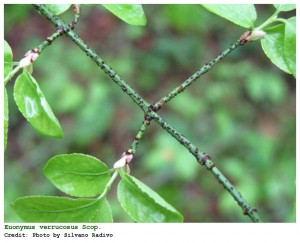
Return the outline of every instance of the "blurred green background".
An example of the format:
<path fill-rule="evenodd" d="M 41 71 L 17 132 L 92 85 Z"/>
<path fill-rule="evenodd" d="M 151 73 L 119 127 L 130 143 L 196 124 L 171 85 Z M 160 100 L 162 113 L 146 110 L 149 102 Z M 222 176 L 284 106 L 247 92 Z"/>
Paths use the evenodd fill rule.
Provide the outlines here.
<path fill-rule="evenodd" d="M 257 209 L 264 222 L 295 222 L 296 118 L 296 84 L 295 79 L 276 68 L 263 53 L 259 42 L 237 49 L 180 95 L 158 112 L 167 121 L 185 135 L 203 151 L 210 154 L 216 164 L 236 186 L 249 203 Z M 9 206 L 19 197 L 30 195 L 62 195 L 41 172 L 47 160 L 58 154 L 75 152 L 93 155 L 111 166 L 130 145 L 143 120 L 143 112 L 117 86 L 66 37 L 62 37 L 45 50 L 34 65 L 34 75 L 63 127 L 65 135 L 64 139 L 53 139 L 40 136 L 22 117 L 13 100 L 13 81 L 8 84 L 10 122 L 9 126 L 8 145 L 5 155 L 5 222 L 22 222 Z M 144 27 L 130 26 L 115 17 L 100 6 L 82 6 L 82 16 L 75 31 L 138 92 L 149 102 L 154 102 L 166 94 L 235 41 L 245 30 L 207 11 L 199 5 L 143 5 L 149 23 Z M 131 165 L 131 173 L 155 190 L 185 216 L 185 222 L 250 222 L 233 199 L 207 170 L 200 166 L 184 147 L 153 122 L 146 132 Z M 54 31 L 53 26 L 30 5 L 5 5 L 5 38 L 13 49 L 15 61 L 19 61 L 26 51 L 35 47 Z M 111 204 L 115 222 L 132 222 L 117 202 L 115 183 L 108 197 Z M 274 12 L 273 5 L 257 5 L 258 17 L 257 26 Z M 67 21 L 71 19 L 71 13 L 66 13 L 61 17 Z M 286 16 L 296 14 L 290 11 Z"/>

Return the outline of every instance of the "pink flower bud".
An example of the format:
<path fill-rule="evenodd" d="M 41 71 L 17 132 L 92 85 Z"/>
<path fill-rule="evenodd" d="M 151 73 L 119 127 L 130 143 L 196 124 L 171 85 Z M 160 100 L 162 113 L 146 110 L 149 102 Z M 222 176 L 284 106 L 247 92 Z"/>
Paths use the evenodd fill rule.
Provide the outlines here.
<path fill-rule="evenodd" d="M 133 154 L 127 154 L 125 151 L 122 155 L 121 159 L 116 162 L 115 163 L 113 167 L 115 169 L 121 168 L 125 166 L 125 165 L 130 163 L 133 158 Z"/>
<path fill-rule="evenodd" d="M 19 63 L 19 67 L 22 68 L 27 67 L 33 62 L 37 60 L 39 56 L 39 53 L 31 51 L 28 51 L 24 56 L 24 57 Z"/>
<path fill-rule="evenodd" d="M 32 53 L 31 56 L 31 62 L 32 62 L 36 61 L 39 56 L 39 54 L 37 53 Z"/>
<path fill-rule="evenodd" d="M 128 154 L 124 155 L 126 156 L 126 163 L 129 164 L 133 158 L 133 154 Z"/>

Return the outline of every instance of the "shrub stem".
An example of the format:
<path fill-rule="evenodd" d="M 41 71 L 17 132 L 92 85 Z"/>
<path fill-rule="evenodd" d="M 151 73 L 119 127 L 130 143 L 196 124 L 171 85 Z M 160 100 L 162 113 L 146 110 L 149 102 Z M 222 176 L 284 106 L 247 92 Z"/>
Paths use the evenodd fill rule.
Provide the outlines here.
<path fill-rule="evenodd" d="M 158 115 L 144 99 L 129 85 L 101 58 L 69 27 L 65 24 L 42 4 L 34 4 L 35 8 L 58 28 L 63 30 L 65 34 L 99 66 L 122 90 L 131 97 L 134 102 L 143 110 L 149 121 L 153 119 L 156 122 L 179 142 L 188 149 L 190 153 L 194 155 L 198 162 L 203 165 L 215 176 L 219 183 L 223 185 L 226 190 L 231 194 L 234 199 L 242 209 L 244 214 L 248 216 L 254 222 L 259 222 L 260 220 L 256 210 L 251 207 L 242 196 L 240 193 L 218 169 L 212 161 L 209 155 L 202 152 L 185 137 Z M 144 121 L 141 128 L 138 133 L 138 137 L 142 137 L 147 126 L 146 121 Z M 227 50 L 226 55 L 238 46 L 236 42 L 232 47 Z M 135 149 L 137 145 L 137 141 L 131 146 Z M 222 54 L 214 60 L 219 60 L 222 55 Z M 189 81 L 187 85 L 188 85 L 192 82 Z M 205 70 L 207 71 L 211 68 Z"/>

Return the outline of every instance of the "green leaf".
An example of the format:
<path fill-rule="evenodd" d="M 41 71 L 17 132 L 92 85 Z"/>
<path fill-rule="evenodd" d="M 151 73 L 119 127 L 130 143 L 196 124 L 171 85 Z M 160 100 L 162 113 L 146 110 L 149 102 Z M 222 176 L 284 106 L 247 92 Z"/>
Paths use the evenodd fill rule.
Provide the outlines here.
<path fill-rule="evenodd" d="M 20 218 L 26 222 L 35 222 L 39 223 L 46 222 L 56 222 L 63 223 L 72 222 L 76 223 L 99 222 L 112 222 L 112 216 L 110 206 L 105 198 L 99 199 L 74 199 L 63 197 L 41 196 L 33 196 L 29 197 L 24 197 L 17 199 L 15 203 L 12 206 L 14 210 Z"/>
<path fill-rule="evenodd" d="M 253 4 L 202 4 L 206 9 L 230 21 L 236 24 L 246 28 L 253 28 L 255 20 L 256 20 L 256 12 L 255 8 Z"/>
<path fill-rule="evenodd" d="M 274 27 L 267 29 L 264 30 L 267 34 L 261 41 L 262 48 L 265 53 L 270 60 L 279 68 L 284 71 L 288 73 L 292 73 L 291 72 L 284 57 L 284 41 L 285 25 L 281 24 Z"/>
<path fill-rule="evenodd" d="M 141 4 L 102 4 L 105 8 L 111 12 L 116 16 L 125 22 L 132 25 L 146 25 L 147 21 L 147 20 L 145 15 Z"/>
<path fill-rule="evenodd" d="M 273 4 L 276 9 L 280 11 L 290 11 L 296 9 L 296 4 Z"/>
<path fill-rule="evenodd" d="M 286 21 L 285 27 L 284 46 L 284 57 L 289 69 L 294 76 L 295 78 L 296 76 L 296 17 L 292 17 Z"/>
<path fill-rule="evenodd" d="M 118 198 L 123 208 L 134 221 L 139 222 L 183 222 L 183 217 L 174 207 L 169 204 L 155 192 L 147 186 L 137 179 L 130 175 L 124 174 L 124 175 L 118 186 Z"/>
<path fill-rule="evenodd" d="M 22 73 L 17 79 L 14 88 L 14 98 L 17 104 L 19 109 L 23 115 L 31 124 L 34 128 L 42 134 L 47 136 L 56 137 L 63 137 L 63 133 L 60 125 L 57 119 L 53 113 L 50 106 L 47 102 L 45 97 L 36 81 L 29 73 L 25 68 Z"/>
<path fill-rule="evenodd" d="M 8 43 L 4 40 L 4 77 L 5 77 L 9 74 L 13 67 L 13 55 L 12 50 Z"/>
<path fill-rule="evenodd" d="M 62 191 L 70 195 L 80 197 L 86 197 L 95 196 L 101 193 L 105 189 L 106 185 L 110 179 L 109 170 L 105 164 L 96 158 L 88 155 L 80 154 L 62 154 L 64 155 L 59 155 L 52 158 L 48 161 L 44 169 L 44 173 L 55 186 Z"/>
<path fill-rule="evenodd" d="M 45 4 L 45 7 L 46 5 L 48 9 L 56 15 L 59 15 L 63 13 L 68 10 L 71 6 L 73 4 Z"/>
<path fill-rule="evenodd" d="M 8 126 L 9 121 L 9 117 L 8 102 L 8 98 L 6 88 L 4 88 L 4 150 L 6 149 L 7 143 Z"/>

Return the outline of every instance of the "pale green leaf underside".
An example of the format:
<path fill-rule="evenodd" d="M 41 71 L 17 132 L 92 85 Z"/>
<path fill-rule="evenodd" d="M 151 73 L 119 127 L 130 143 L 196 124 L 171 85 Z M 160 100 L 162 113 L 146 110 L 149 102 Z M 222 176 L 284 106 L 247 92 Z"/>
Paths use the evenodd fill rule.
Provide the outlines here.
<path fill-rule="evenodd" d="M 65 12 L 66 11 L 70 8 L 72 4 L 45 4 L 46 7 L 52 12 L 57 15 L 59 15 Z"/>
<path fill-rule="evenodd" d="M 95 196 L 101 193 L 105 189 L 106 185 L 110 179 L 109 170 L 105 164 L 96 158 L 88 155 L 82 154 L 62 154 L 64 155 L 59 155 L 52 158 L 48 161 L 44 169 L 44 173 L 55 186 L 62 191 L 70 195 L 80 197 L 88 197 Z"/>
<path fill-rule="evenodd" d="M 34 196 L 30 197 L 25 197 L 17 199 L 15 203 L 12 206 L 14 210 L 20 218 L 26 222 L 37 223 L 49 222 L 70 223 L 70 222 L 77 223 L 100 222 L 112 222 L 112 216 L 110 207 L 106 199 L 102 198 L 101 200 L 93 199 L 74 199 L 63 197 L 39 196 Z"/>
<path fill-rule="evenodd" d="M 104 7 L 116 16 L 125 22 L 132 25 L 146 25 L 147 21 L 141 4 L 103 4 Z"/>
<path fill-rule="evenodd" d="M 284 24 L 281 24 L 274 27 L 265 30 L 267 34 L 261 41 L 261 43 L 263 50 L 267 56 L 272 62 L 274 64 L 279 68 L 284 71 L 288 73 L 292 73 L 291 72 L 284 57 L 284 36 L 285 28 Z"/>
<path fill-rule="evenodd" d="M 290 11 L 296 9 L 296 4 L 274 4 L 274 6 L 277 10 L 284 11 Z"/>
<path fill-rule="evenodd" d="M 13 67 L 13 55 L 12 50 L 8 43 L 4 40 L 4 77 L 5 77 L 9 74 Z"/>
<path fill-rule="evenodd" d="M 296 76 L 296 17 L 292 17 L 286 21 L 285 28 L 284 47 L 284 57 L 287 64 L 291 73 L 292 73 L 295 78 Z"/>
<path fill-rule="evenodd" d="M 14 88 L 14 98 L 17 104 L 19 109 L 23 115 L 34 128 L 42 134 L 47 136 L 63 138 L 63 133 L 60 125 L 57 119 L 53 113 L 51 108 L 48 103 L 44 95 L 35 79 L 34 79 L 26 69 L 23 69 L 23 73 L 17 78 Z"/>
<path fill-rule="evenodd" d="M 246 28 L 253 28 L 254 24 L 255 21 L 257 17 L 255 8 L 253 4 L 202 4 L 206 9 L 230 21 L 236 24 Z"/>
<path fill-rule="evenodd" d="M 183 222 L 183 217 L 174 207 L 169 204 L 155 192 L 147 186 L 140 181 L 133 177 L 129 175 L 125 175 L 120 182 L 118 186 L 118 198 L 123 208 L 134 221 L 139 222 Z"/>

